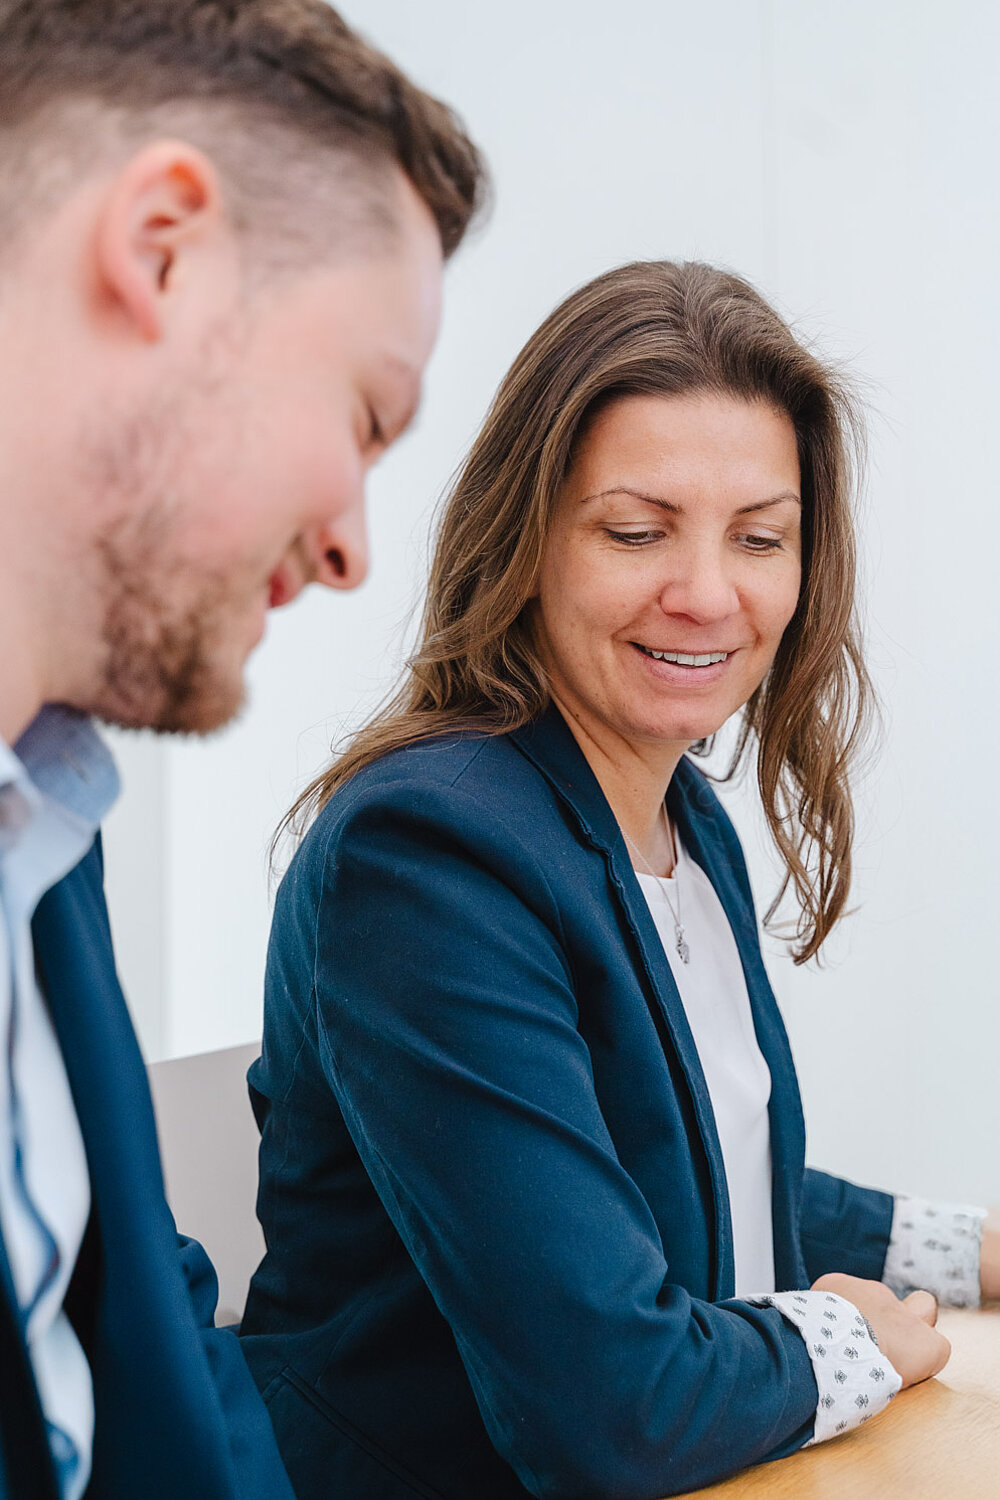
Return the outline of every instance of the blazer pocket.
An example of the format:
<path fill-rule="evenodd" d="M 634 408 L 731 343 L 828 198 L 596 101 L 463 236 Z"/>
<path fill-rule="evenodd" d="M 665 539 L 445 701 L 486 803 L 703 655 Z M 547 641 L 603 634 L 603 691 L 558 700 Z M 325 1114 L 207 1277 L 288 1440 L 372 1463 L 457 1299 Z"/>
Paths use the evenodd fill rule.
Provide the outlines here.
<path fill-rule="evenodd" d="M 367 1500 L 408 1500 L 415 1495 L 425 1500 L 449 1500 L 440 1491 L 425 1484 L 327 1402 L 291 1366 L 287 1366 L 267 1385 L 264 1396 L 290 1480 L 298 1500 L 327 1500 L 331 1493 L 363 1497 Z"/>

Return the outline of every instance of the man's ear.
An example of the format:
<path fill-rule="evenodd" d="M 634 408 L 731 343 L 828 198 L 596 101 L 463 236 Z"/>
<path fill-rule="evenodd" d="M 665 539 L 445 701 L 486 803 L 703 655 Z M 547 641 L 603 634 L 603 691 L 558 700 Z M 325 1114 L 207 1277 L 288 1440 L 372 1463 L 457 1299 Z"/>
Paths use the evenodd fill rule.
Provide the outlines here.
<path fill-rule="evenodd" d="M 187 258 L 226 231 L 218 174 L 208 157 L 183 142 L 159 141 L 141 150 L 116 176 L 102 205 L 95 242 L 97 275 L 104 295 L 117 305 L 144 338 L 152 342 L 161 337 L 167 301 Z"/>

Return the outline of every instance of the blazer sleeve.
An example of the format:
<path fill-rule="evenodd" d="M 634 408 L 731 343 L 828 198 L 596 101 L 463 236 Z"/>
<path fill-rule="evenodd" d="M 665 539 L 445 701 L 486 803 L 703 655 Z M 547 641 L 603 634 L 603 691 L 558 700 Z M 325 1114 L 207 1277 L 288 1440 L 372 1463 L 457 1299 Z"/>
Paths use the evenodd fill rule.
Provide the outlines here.
<path fill-rule="evenodd" d="M 285 1472 L 268 1412 L 250 1372 L 235 1331 L 213 1325 L 218 1297 L 218 1277 L 201 1243 L 178 1233 L 177 1242 L 182 1272 L 191 1300 L 194 1317 L 224 1419 L 234 1479 L 233 1495 L 241 1500 L 294 1500 L 293 1490 Z"/>
<path fill-rule="evenodd" d="M 532 1494 L 543 1497 L 609 1496 L 647 1500 L 705 1485 L 741 1467 L 790 1452 L 812 1434 L 818 1392 L 803 1339 L 774 1307 L 698 1301 L 673 1283 L 651 1209 L 618 1160 L 598 1103 L 554 901 L 535 855 L 510 834 L 501 817 L 456 788 L 401 781 L 352 798 L 325 842 L 318 897 L 314 886 L 314 988 L 322 1065 L 377 1192 L 451 1329 L 492 1442 Z"/>
<path fill-rule="evenodd" d="M 805 1169 L 801 1222 L 801 1247 L 810 1282 L 829 1272 L 840 1272 L 877 1281 L 882 1279 L 893 1219 L 894 1197 L 887 1193 L 863 1187 L 813 1169 Z"/>

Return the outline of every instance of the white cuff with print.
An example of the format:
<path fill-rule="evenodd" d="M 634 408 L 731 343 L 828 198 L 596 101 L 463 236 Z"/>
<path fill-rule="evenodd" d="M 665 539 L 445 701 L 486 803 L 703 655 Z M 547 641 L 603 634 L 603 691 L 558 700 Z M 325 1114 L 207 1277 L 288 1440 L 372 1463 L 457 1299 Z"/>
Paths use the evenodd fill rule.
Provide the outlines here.
<path fill-rule="evenodd" d="M 870 1326 L 854 1305 L 836 1294 L 818 1291 L 777 1293 L 741 1299 L 753 1304 L 775 1306 L 803 1337 L 810 1357 L 819 1395 L 813 1436 L 805 1446 L 821 1442 L 866 1422 L 883 1410 L 902 1387 L 901 1376 L 879 1350 Z"/>
<path fill-rule="evenodd" d="M 950 1204 L 899 1196 L 895 1200 L 890 1238 L 882 1279 L 901 1298 L 916 1289 L 927 1289 L 944 1305 L 959 1307 L 978 1307 L 980 1302 L 980 1258 L 984 1209 L 972 1206 Z"/>

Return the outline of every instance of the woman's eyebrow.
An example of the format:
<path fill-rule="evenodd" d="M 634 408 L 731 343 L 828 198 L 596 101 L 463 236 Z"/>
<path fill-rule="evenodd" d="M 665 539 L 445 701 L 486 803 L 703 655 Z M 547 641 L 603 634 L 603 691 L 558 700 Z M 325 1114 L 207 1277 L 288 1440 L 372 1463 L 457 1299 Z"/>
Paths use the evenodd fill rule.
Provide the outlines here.
<path fill-rule="evenodd" d="M 646 503 L 654 505 L 673 514 L 680 514 L 684 508 L 661 497 L 644 492 L 628 486 L 614 486 L 601 492 L 582 497 L 581 503 L 602 499 L 617 494 L 630 496 Z M 801 497 L 793 491 L 785 491 L 771 497 L 740 507 L 735 513 L 741 515 L 753 513 L 789 501 L 801 505 Z"/>
<path fill-rule="evenodd" d="M 655 505 L 669 512 L 676 514 L 681 513 L 682 507 L 657 496 L 652 495 L 627 486 L 620 486 L 616 485 L 597 493 L 582 497 L 581 503 L 602 499 L 616 494 L 627 495 L 649 504 Z"/>
<path fill-rule="evenodd" d="M 801 497 L 793 491 L 786 491 L 767 499 L 739 508 L 736 514 L 746 514 L 758 511 L 789 501 L 801 506 Z"/>

